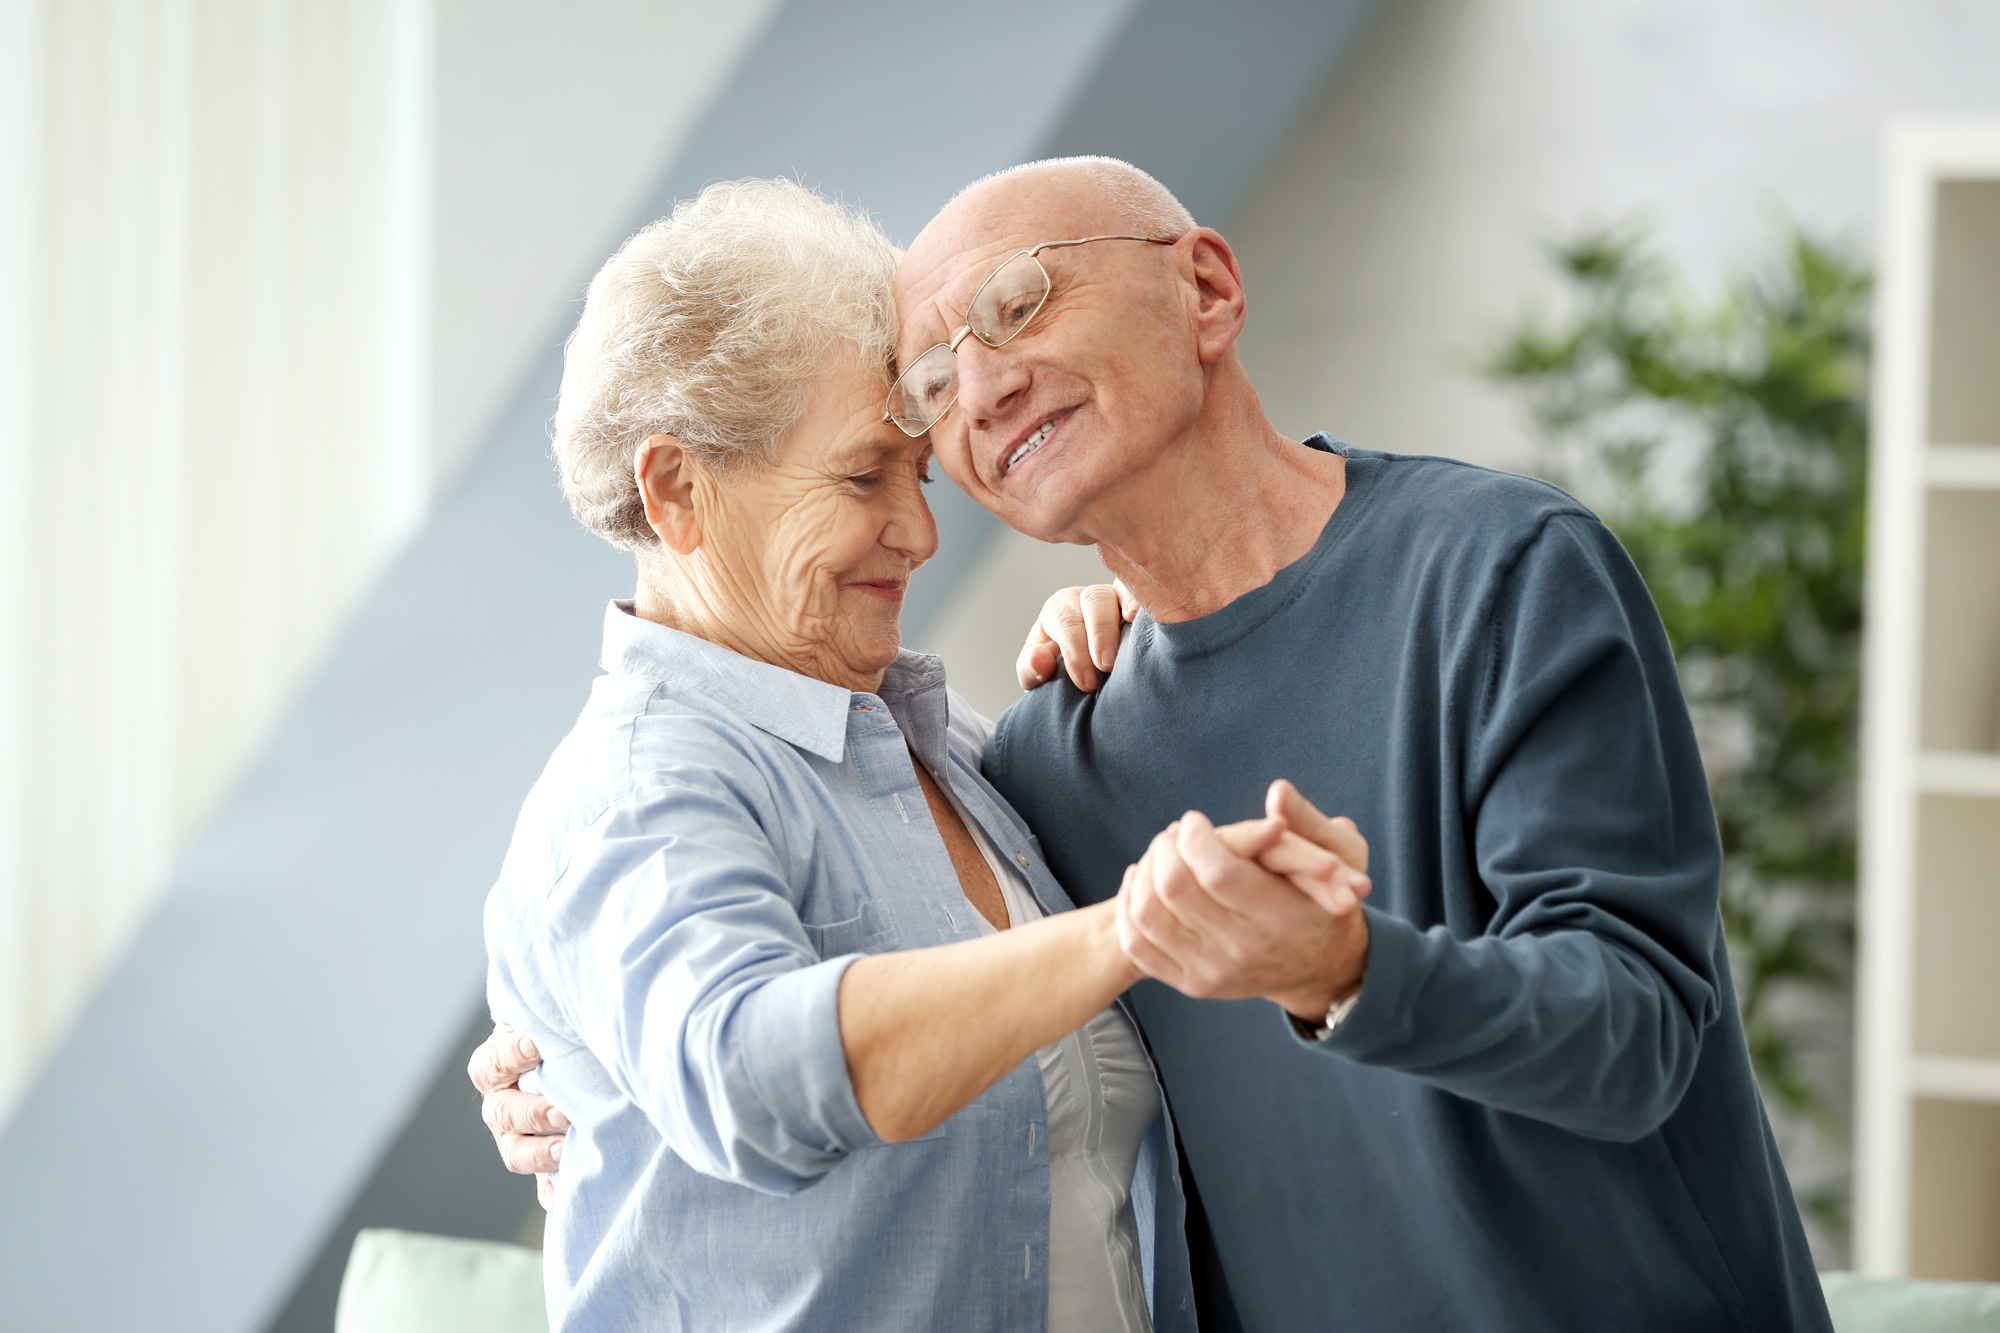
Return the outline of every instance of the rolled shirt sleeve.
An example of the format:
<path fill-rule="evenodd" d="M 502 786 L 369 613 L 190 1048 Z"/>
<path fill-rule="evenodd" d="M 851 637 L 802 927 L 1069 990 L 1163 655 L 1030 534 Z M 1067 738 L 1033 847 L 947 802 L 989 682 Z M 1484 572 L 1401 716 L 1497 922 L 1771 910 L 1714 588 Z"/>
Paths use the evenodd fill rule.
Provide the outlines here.
<path fill-rule="evenodd" d="M 1704 775 L 1667 640 L 1644 584 L 1611 534 L 1588 516 L 1558 514 L 1547 522 L 1498 587 L 1472 686 L 1465 770 L 1475 866 L 1494 910 L 1484 933 L 1469 938 L 1369 907 L 1370 957 L 1360 1002 L 1323 1045 L 1355 1059 L 1405 1071 L 1472 1100 L 1598 1138 L 1630 1141 L 1651 1132 L 1671 1114 L 1692 1079 L 1705 1031 L 1718 1015 L 1720 850 Z"/>
<path fill-rule="evenodd" d="M 772 1193 L 792 1194 L 821 1178 L 851 1151 L 881 1142 L 857 1106 L 839 1030 L 838 989 L 853 956 L 821 961 L 808 939 L 777 853 L 743 793 L 716 775 L 691 773 L 661 781 L 613 805 L 598 818 L 548 898 L 547 942 L 579 1035 L 684 1162 L 705 1174 Z"/>

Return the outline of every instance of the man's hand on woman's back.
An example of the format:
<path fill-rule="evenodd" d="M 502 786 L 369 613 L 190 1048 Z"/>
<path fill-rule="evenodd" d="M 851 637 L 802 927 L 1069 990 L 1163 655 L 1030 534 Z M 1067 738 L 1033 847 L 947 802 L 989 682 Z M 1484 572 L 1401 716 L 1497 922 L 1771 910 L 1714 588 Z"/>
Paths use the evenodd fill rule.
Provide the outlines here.
<path fill-rule="evenodd" d="M 519 1089 L 520 1077 L 539 1066 L 542 1060 L 531 1038 L 497 1025 L 491 1035 L 471 1054 L 467 1073 L 482 1097 L 482 1117 L 493 1135 L 504 1163 L 511 1172 L 538 1176 L 538 1199 L 547 1207 L 552 1193 L 552 1174 L 559 1169 L 568 1119 L 548 1099 Z"/>

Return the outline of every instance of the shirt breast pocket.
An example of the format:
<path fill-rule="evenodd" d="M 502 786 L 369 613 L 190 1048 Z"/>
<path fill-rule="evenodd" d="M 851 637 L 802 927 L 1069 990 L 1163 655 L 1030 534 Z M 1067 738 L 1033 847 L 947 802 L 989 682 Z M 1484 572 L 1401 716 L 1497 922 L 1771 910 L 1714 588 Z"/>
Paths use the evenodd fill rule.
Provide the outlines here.
<path fill-rule="evenodd" d="M 881 911 L 872 903 L 862 902 L 856 914 L 843 919 L 822 923 L 802 922 L 808 941 L 822 961 L 858 953 L 880 953 L 895 950 L 897 941 L 892 928 Z"/>

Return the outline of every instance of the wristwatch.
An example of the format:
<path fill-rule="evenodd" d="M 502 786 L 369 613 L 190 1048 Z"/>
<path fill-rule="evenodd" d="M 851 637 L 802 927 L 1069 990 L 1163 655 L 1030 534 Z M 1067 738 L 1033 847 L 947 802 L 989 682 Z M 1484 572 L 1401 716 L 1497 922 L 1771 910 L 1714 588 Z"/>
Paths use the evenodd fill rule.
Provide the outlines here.
<path fill-rule="evenodd" d="M 1316 1042 L 1323 1040 L 1339 1027 L 1348 1016 L 1358 1002 L 1361 992 L 1358 988 L 1354 993 L 1332 1005 L 1327 1012 L 1321 1025 L 1315 1027 L 1287 1013 L 1295 1028 L 1303 1038 Z"/>

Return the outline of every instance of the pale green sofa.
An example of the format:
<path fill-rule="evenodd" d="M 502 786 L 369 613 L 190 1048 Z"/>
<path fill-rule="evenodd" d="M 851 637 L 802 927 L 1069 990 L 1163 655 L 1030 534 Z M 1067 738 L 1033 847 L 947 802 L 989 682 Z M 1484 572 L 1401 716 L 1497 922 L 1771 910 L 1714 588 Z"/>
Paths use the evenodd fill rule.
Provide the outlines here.
<path fill-rule="evenodd" d="M 520 1246 L 375 1228 L 358 1233 L 343 1280 L 334 1325 L 335 1333 L 548 1333 L 543 1297 L 540 1252 Z"/>
<path fill-rule="evenodd" d="M 546 1333 L 539 1253 L 519 1246 L 384 1230 L 366 1230 L 358 1235 L 342 1286 L 334 1333 Z M 1835 1273 L 1822 1276 L 1837 1333 L 2000 1333 L 2000 1285 L 1901 1281 Z"/>

